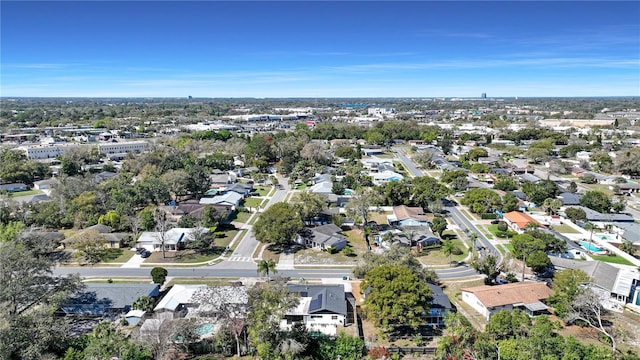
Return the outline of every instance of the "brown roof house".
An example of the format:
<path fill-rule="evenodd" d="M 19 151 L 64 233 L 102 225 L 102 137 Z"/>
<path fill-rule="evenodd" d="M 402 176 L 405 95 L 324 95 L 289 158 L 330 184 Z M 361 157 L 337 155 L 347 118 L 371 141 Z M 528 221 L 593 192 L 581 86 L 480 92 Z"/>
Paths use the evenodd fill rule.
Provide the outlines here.
<path fill-rule="evenodd" d="M 411 207 L 403 205 L 393 207 L 393 215 L 389 215 L 388 218 L 389 224 L 394 224 L 400 226 L 428 226 L 429 224 L 428 218 L 424 211 L 421 207 Z"/>
<path fill-rule="evenodd" d="M 502 310 L 508 310 L 519 309 L 524 311 L 530 316 L 538 315 L 547 312 L 548 308 L 544 302 L 554 293 L 545 283 L 539 282 L 530 282 L 526 281 L 495 286 L 488 286 L 486 285 L 462 289 L 462 300 L 484 316 L 489 320 L 492 314 Z"/>

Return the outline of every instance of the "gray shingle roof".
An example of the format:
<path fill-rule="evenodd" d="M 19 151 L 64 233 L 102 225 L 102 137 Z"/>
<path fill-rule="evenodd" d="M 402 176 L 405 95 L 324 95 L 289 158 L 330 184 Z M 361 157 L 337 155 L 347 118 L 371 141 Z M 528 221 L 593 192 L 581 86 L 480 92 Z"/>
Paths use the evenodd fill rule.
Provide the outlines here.
<path fill-rule="evenodd" d="M 324 285 L 302 284 L 288 284 L 289 291 L 299 294 L 302 297 L 310 297 L 311 301 L 309 307 L 309 314 L 328 313 L 347 315 L 347 309 L 344 286 L 340 284 L 336 285 Z"/>
<path fill-rule="evenodd" d="M 125 309 L 129 307 L 141 296 L 157 296 L 158 285 L 154 284 L 87 284 L 86 289 L 76 296 L 71 299 L 63 308 L 66 312 L 91 312 L 95 313 L 101 310 L 112 309 Z"/>
<path fill-rule="evenodd" d="M 588 221 L 613 222 L 632 222 L 635 220 L 631 216 L 624 214 L 603 214 L 586 207 L 582 206 L 571 206 L 574 208 L 578 208 L 584 210 Z"/>

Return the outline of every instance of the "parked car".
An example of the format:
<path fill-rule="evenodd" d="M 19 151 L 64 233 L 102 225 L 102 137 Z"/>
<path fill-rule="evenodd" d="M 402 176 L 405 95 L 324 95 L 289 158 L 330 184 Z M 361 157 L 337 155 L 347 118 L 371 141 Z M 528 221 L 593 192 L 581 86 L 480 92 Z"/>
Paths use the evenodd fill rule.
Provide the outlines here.
<path fill-rule="evenodd" d="M 151 254 L 151 252 L 147 250 L 145 250 L 139 254 L 143 258 L 148 258 Z"/>
<path fill-rule="evenodd" d="M 146 252 L 146 249 L 142 247 L 138 247 L 140 248 L 136 248 L 135 252 L 137 253 L 135 254 L 140 254 L 144 252 L 145 250 Z"/>

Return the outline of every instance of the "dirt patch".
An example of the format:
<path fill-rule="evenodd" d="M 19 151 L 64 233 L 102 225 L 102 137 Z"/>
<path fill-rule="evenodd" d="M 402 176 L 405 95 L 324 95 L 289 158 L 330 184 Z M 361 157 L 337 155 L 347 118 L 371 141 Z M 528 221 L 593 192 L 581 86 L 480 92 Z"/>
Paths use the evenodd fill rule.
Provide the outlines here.
<path fill-rule="evenodd" d="M 347 256 L 341 253 L 334 254 L 330 254 L 327 252 L 314 249 L 304 249 L 306 250 L 299 251 L 295 253 L 295 264 L 318 265 L 357 265 L 362 257 L 360 256 Z"/>

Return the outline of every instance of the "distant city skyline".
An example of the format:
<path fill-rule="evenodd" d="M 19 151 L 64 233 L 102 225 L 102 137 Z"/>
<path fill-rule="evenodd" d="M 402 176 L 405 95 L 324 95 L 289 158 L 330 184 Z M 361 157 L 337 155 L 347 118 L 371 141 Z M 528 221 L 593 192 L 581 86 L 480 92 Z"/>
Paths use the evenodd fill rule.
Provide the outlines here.
<path fill-rule="evenodd" d="M 0 6 L 1 22 L 0 97 L 224 97 L 283 98 L 482 97 L 555 97 L 640 96 L 640 1 L 615 2 L 595 1 L 490 2 L 434 1 L 412 2 L 283 2 L 207 1 L 185 2 L 155 1 L 121 2 L 1 1 Z"/>

